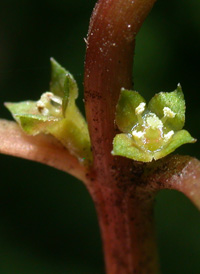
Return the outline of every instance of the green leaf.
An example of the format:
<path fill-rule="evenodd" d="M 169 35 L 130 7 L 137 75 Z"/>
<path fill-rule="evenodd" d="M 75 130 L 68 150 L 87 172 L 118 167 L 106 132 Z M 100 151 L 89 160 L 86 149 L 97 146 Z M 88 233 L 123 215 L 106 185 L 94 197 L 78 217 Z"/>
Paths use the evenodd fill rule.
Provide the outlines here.
<path fill-rule="evenodd" d="M 134 143 L 133 139 L 126 134 L 118 134 L 114 137 L 113 144 L 113 149 L 112 154 L 115 155 L 122 156 L 138 161 L 147 162 L 151 162 L 153 158 L 151 154 L 142 150 Z"/>
<path fill-rule="evenodd" d="M 195 139 L 190 135 L 188 131 L 184 130 L 179 130 L 181 131 L 176 132 L 173 136 L 171 140 L 164 146 L 163 147 L 160 151 L 154 153 L 154 159 L 156 160 L 161 158 L 171 153 L 177 148 L 182 145 L 188 143 L 192 143 L 196 142 L 196 139 Z"/>
<path fill-rule="evenodd" d="M 182 129 L 184 125 L 185 121 L 185 102 L 184 97 L 181 86 L 179 85 L 178 85 L 176 90 L 172 92 L 161 92 L 155 95 L 150 101 L 148 105 L 148 109 L 154 113 L 160 118 L 164 117 L 164 113 L 163 111 L 164 107 L 168 107 L 169 108 L 175 113 L 175 117 L 173 118 L 168 118 L 165 123 L 165 126 L 176 131 Z"/>
<path fill-rule="evenodd" d="M 123 89 L 122 89 L 116 109 L 116 123 L 118 127 L 121 131 L 126 133 L 130 132 L 133 127 L 138 121 L 137 117 L 135 113 L 135 109 L 140 105 L 138 104 L 145 102 L 144 98 L 138 93 L 139 92 Z"/>

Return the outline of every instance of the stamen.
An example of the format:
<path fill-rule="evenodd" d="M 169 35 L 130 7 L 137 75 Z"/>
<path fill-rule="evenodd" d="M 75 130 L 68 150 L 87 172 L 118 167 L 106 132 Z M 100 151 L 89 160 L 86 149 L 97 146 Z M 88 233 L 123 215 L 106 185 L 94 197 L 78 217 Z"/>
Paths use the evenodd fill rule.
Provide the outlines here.
<path fill-rule="evenodd" d="M 62 107 L 62 100 L 60 97 L 56 96 L 51 92 L 46 92 L 41 96 L 40 100 L 37 101 L 36 105 L 39 112 L 45 116 L 47 116 L 51 115 L 56 116 L 60 115 Z"/>
<path fill-rule="evenodd" d="M 162 120 L 163 123 L 165 123 L 168 118 L 174 118 L 176 114 L 176 113 L 172 111 L 169 107 L 164 107 L 163 110 L 164 115 L 161 120 Z"/>
<path fill-rule="evenodd" d="M 168 133 L 164 135 L 164 140 L 167 141 L 174 135 L 174 131 L 172 130 L 168 132 Z"/>
<path fill-rule="evenodd" d="M 145 109 L 146 103 L 143 102 L 139 104 L 137 108 L 136 106 L 135 113 L 138 119 L 138 122 L 141 124 L 143 124 L 143 119 L 141 114 L 143 113 Z"/>
<path fill-rule="evenodd" d="M 58 107 L 60 107 L 62 104 L 62 99 L 59 97 L 55 96 L 51 98 L 50 102 L 53 106 Z"/>
<path fill-rule="evenodd" d="M 133 137 L 140 138 L 142 138 L 144 136 L 145 132 L 133 130 L 132 132 L 131 132 Z"/>

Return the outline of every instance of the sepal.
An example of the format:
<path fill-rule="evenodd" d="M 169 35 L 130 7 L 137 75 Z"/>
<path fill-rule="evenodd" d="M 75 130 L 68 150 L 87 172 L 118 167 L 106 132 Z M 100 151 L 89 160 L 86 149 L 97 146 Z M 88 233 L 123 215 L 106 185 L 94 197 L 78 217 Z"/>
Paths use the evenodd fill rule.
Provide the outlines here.
<path fill-rule="evenodd" d="M 161 92 L 155 95 L 150 101 L 148 105 L 148 109 L 152 112 L 156 114 L 161 119 L 164 115 L 163 108 L 168 107 L 175 114 L 173 118 L 172 116 L 171 119 L 167 119 L 166 123 L 165 123 L 167 128 L 168 127 L 175 131 L 182 129 L 185 123 L 185 102 L 183 93 L 180 84 L 178 84 L 177 88 L 175 91 L 171 92 Z"/>
<path fill-rule="evenodd" d="M 135 111 L 136 107 L 141 103 L 145 103 L 144 99 L 138 92 L 130 90 L 122 89 L 121 90 L 121 91 L 118 103 L 116 109 L 116 123 L 118 127 L 122 132 L 126 132 L 126 133 L 130 132 L 133 126 L 133 125 L 137 123 L 137 117 Z"/>

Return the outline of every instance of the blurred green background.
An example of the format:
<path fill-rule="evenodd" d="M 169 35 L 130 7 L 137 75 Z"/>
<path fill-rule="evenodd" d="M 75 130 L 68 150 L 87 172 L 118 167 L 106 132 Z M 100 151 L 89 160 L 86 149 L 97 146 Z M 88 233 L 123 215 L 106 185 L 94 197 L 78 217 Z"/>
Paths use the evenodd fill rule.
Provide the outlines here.
<path fill-rule="evenodd" d="M 40 164 L 16 158 L 0 155 L 1 167 L 0 198 L 0 274 L 103 274 L 104 270 L 99 231 L 94 207 L 90 197 L 82 183 L 64 173 Z M 42 92 L 48 90 L 50 75 L 50 69 L 49 58 L 52 56 L 59 62 L 73 73 L 79 84 L 80 90 L 79 104 L 83 110 L 83 68 L 85 49 L 84 37 L 86 37 L 89 20 L 95 1 L 71 0 L 19 0 L 0 0 L 0 117 L 11 119 L 10 113 L 2 106 L 5 101 L 20 101 L 28 99 L 37 100 Z M 135 89 L 139 91 L 148 99 L 161 90 L 168 91 L 174 90 L 178 82 L 182 84 L 187 104 L 186 127 L 194 137 L 200 138 L 199 130 L 200 124 L 199 118 L 200 38 L 200 0 L 176 0 L 170 1 L 159 0 L 143 26 L 138 36 L 135 53 L 134 70 L 134 77 Z M 200 214 L 184 196 L 174 191 L 163 191 L 158 195 L 155 208 L 157 235 L 159 245 L 162 274 L 195 274 L 200 273 Z M 200 158 L 200 142 L 193 145 L 185 145 L 176 152 Z"/>

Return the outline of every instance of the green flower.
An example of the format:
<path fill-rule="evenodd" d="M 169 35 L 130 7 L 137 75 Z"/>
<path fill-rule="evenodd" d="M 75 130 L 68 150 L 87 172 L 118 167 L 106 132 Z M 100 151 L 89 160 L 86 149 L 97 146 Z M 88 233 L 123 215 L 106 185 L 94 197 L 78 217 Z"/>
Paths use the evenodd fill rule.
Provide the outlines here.
<path fill-rule="evenodd" d="M 12 114 L 14 118 L 25 132 L 30 135 L 35 135 L 40 133 L 51 134 L 56 138 L 74 155 L 82 162 L 87 165 L 91 163 L 92 159 L 91 147 L 88 129 L 85 119 L 77 107 L 75 101 L 78 96 L 78 88 L 76 82 L 71 74 L 62 67 L 53 59 L 51 59 L 52 73 L 52 77 L 50 85 L 50 91 L 43 93 L 41 97 L 38 101 L 28 101 L 17 103 L 5 103 L 6 106 Z"/>
<path fill-rule="evenodd" d="M 178 85 L 176 90 L 172 92 L 161 92 L 157 94 L 152 98 L 147 107 L 145 100 L 138 92 L 129 90 L 122 89 L 116 110 L 116 123 L 118 127 L 123 133 L 116 135 L 113 141 L 113 149 L 112 154 L 126 157 L 137 161 L 148 162 L 159 159 L 167 155 L 183 144 L 188 143 L 193 143 L 196 141 L 186 130 L 182 130 L 185 122 L 185 105 L 184 96 L 180 85 Z"/>

